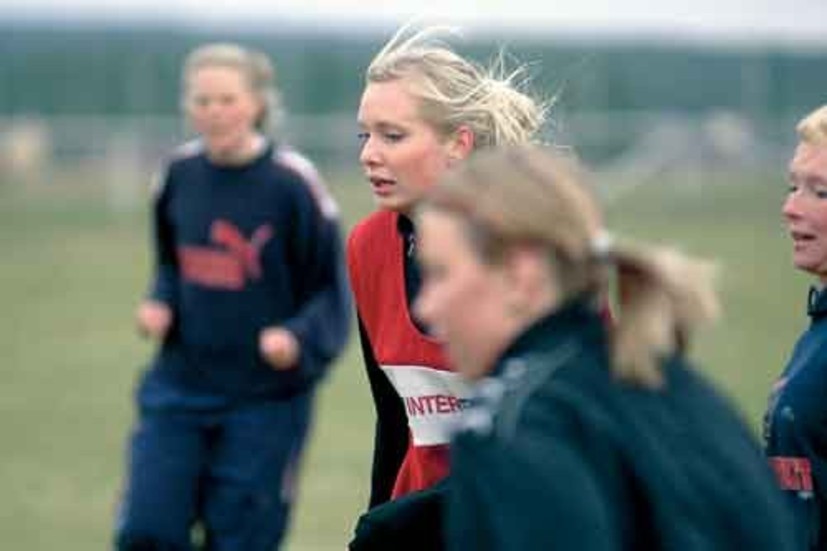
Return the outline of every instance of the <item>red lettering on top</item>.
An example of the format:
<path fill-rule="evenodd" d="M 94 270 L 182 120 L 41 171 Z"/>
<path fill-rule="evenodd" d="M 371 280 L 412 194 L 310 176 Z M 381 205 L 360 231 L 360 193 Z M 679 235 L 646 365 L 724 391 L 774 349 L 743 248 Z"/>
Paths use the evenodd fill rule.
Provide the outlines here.
<path fill-rule="evenodd" d="M 433 395 L 424 395 L 422 396 L 412 398 L 417 401 L 419 405 L 419 408 L 423 411 L 423 415 L 428 415 L 433 413 L 432 403 Z"/>
<path fill-rule="evenodd" d="M 244 286 L 246 276 L 253 280 L 262 278 L 262 269 L 260 257 L 262 248 L 272 237 L 274 232 L 268 223 L 256 229 L 248 243 L 238 228 L 228 221 L 219 219 L 213 222 L 210 228 L 210 237 L 211 241 L 224 247 L 223 251 L 207 247 L 185 246 L 179 247 L 178 254 L 182 276 L 185 280 L 208 287 L 230 290 L 241 290 Z"/>
<path fill-rule="evenodd" d="M 243 288 L 245 280 L 243 269 L 237 259 L 228 253 L 201 247 L 180 247 L 178 253 L 179 263 L 182 277 L 187 281 L 209 287 L 236 290 Z"/>
<path fill-rule="evenodd" d="M 425 412 L 420 403 L 419 399 L 415 397 L 406 397 L 405 399 L 406 409 L 409 416 L 424 415 Z"/>
<path fill-rule="evenodd" d="M 407 413 L 410 417 L 434 414 L 451 414 L 462 410 L 462 401 L 455 396 L 444 394 L 436 394 L 434 395 L 410 396 L 404 398 Z"/>
<path fill-rule="evenodd" d="M 802 457 L 779 457 L 775 456 L 768 459 L 770 465 L 775 474 L 780 488 L 784 490 L 802 491 L 813 492 L 813 487 L 810 459 Z"/>
<path fill-rule="evenodd" d="M 260 259 L 261 248 L 273 237 L 273 228 L 268 224 L 262 225 L 255 230 L 248 242 L 236 226 L 226 220 L 218 219 L 212 223 L 210 230 L 210 237 L 213 242 L 224 246 L 240 261 L 248 275 L 253 279 L 259 279 L 262 274 Z"/>
<path fill-rule="evenodd" d="M 452 411 L 450 407 L 449 396 L 443 395 L 438 395 L 435 397 L 436 403 L 436 408 L 438 413 L 451 413 Z"/>

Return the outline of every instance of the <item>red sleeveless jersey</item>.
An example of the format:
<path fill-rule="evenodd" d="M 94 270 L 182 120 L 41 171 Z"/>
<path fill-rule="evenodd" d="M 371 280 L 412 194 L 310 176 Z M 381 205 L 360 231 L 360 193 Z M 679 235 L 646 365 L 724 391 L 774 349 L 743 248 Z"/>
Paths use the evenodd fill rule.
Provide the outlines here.
<path fill-rule="evenodd" d="M 403 261 L 403 244 L 397 228 L 398 213 L 383 210 L 376 212 L 355 227 L 348 242 L 348 267 L 358 312 L 369 338 L 375 359 L 402 399 L 407 416 L 410 435 L 408 449 L 394 485 L 392 498 L 432 486 L 448 473 L 448 445 L 451 430 L 469 394 L 469 387 L 449 366 L 440 342 L 418 330 L 407 305 Z"/>

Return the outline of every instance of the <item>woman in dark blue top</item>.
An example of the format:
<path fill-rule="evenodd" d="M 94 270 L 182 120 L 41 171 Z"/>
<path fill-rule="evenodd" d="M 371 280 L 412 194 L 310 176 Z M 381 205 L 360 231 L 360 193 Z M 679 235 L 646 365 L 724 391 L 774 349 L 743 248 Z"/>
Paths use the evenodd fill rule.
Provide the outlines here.
<path fill-rule="evenodd" d="M 299 154 L 266 138 L 263 132 L 276 107 L 271 68 L 265 57 L 232 44 L 214 44 L 199 48 L 188 56 L 183 74 L 183 106 L 200 139 L 180 148 L 168 163 L 156 193 L 154 211 L 156 270 L 150 294 L 137 311 L 139 330 L 159 342 L 159 350 L 136 391 L 139 417 L 131 439 L 127 477 L 116 529 L 116 546 L 124 550 L 192 550 L 192 526 L 202 525 L 206 548 L 218 550 L 273 550 L 283 538 L 297 477 L 297 467 L 309 424 L 314 388 L 346 343 L 350 319 L 350 303 L 343 261 L 336 206 L 312 165 Z"/>
<path fill-rule="evenodd" d="M 437 186 L 417 213 L 418 248 L 424 281 L 414 309 L 441 339 L 461 374 L 474 383 L 474 394 L 452 441 L 452 466 L 443 507 L 447 548 L 458 550 L 744 550 L 783 551 L 791 548 L 788 517 L 756 440 L 728 402 L 684 360 L 683 350 L 696 325 L 714 315 L 717 306 L 708 267 L 677 252 L 614 242 L 604 229 L 598 205 L 582 184 L 582 173 L 575 163 L 543 149 L 524 146 L 478 153 Z M 615 323 L 608 328 L 597 311 L 598 297 L 607 292 L 611 275 L 618 289 Z"/>
<path fill-rule="evenodd" d="M 780 487 L 786 495 L 795 515 L 798 550 L 827 550 L 827 404 L 827 293 L 823 290 L 827 280 L 827 104 L 804 118 L 798 125 L 799 143 L 789 167 L 789 191 L 782 210 L 793 245 L 793 263 L 799 269 L 816 276 L 818 281 L 810 291 L 806 307 L 811 324 L 797 342 L 787 365 L 772 391 L 765 420 L 766 453 L 775 472 Z"/>

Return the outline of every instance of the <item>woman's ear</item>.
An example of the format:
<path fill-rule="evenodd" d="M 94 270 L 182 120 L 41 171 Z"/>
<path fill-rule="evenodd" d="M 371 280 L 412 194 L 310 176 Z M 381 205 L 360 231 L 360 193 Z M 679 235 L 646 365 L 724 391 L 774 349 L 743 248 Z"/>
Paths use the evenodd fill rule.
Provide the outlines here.
<path fill-rule="evenodd" d="M 503 277 L 505 278 L 506 298 L 511 310 L 519 316 L 525 315 L 530 318 L 554 305 L 559 299 L 559 291 L 548 261 L 548 256 L 543 247 L 534 245 L 518 245 L 509 250 L 503 260 Z"/>
<path fill-rule="evenodd" d="M 454 132 L 450 141 L 448 153 L 449 159 L 453 162 L 464 160 L 469 156 L 474 149 L 475 141 L 475 136 L 473 131 L 469 126 L 461 125 Z"/>

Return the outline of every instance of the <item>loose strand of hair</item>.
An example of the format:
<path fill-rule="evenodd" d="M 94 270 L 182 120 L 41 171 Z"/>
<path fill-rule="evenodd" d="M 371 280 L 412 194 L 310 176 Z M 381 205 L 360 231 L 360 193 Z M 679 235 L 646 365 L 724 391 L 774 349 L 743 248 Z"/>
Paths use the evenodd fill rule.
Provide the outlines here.
<path fill-rule="evenodd" d="M 429 25 L 416 29 L 423 22 L 421 18 L 415 18 L 403 24 L 374 57 L 369 67 L 368 72 L 374 65 L 382 62 L 390 56 L 410 51 L 420 47 L 432 47 L 447 48 L 447 43 L 438 36 L 442 34 L 461 36 L 459 28 L 447 25 Z"/>

